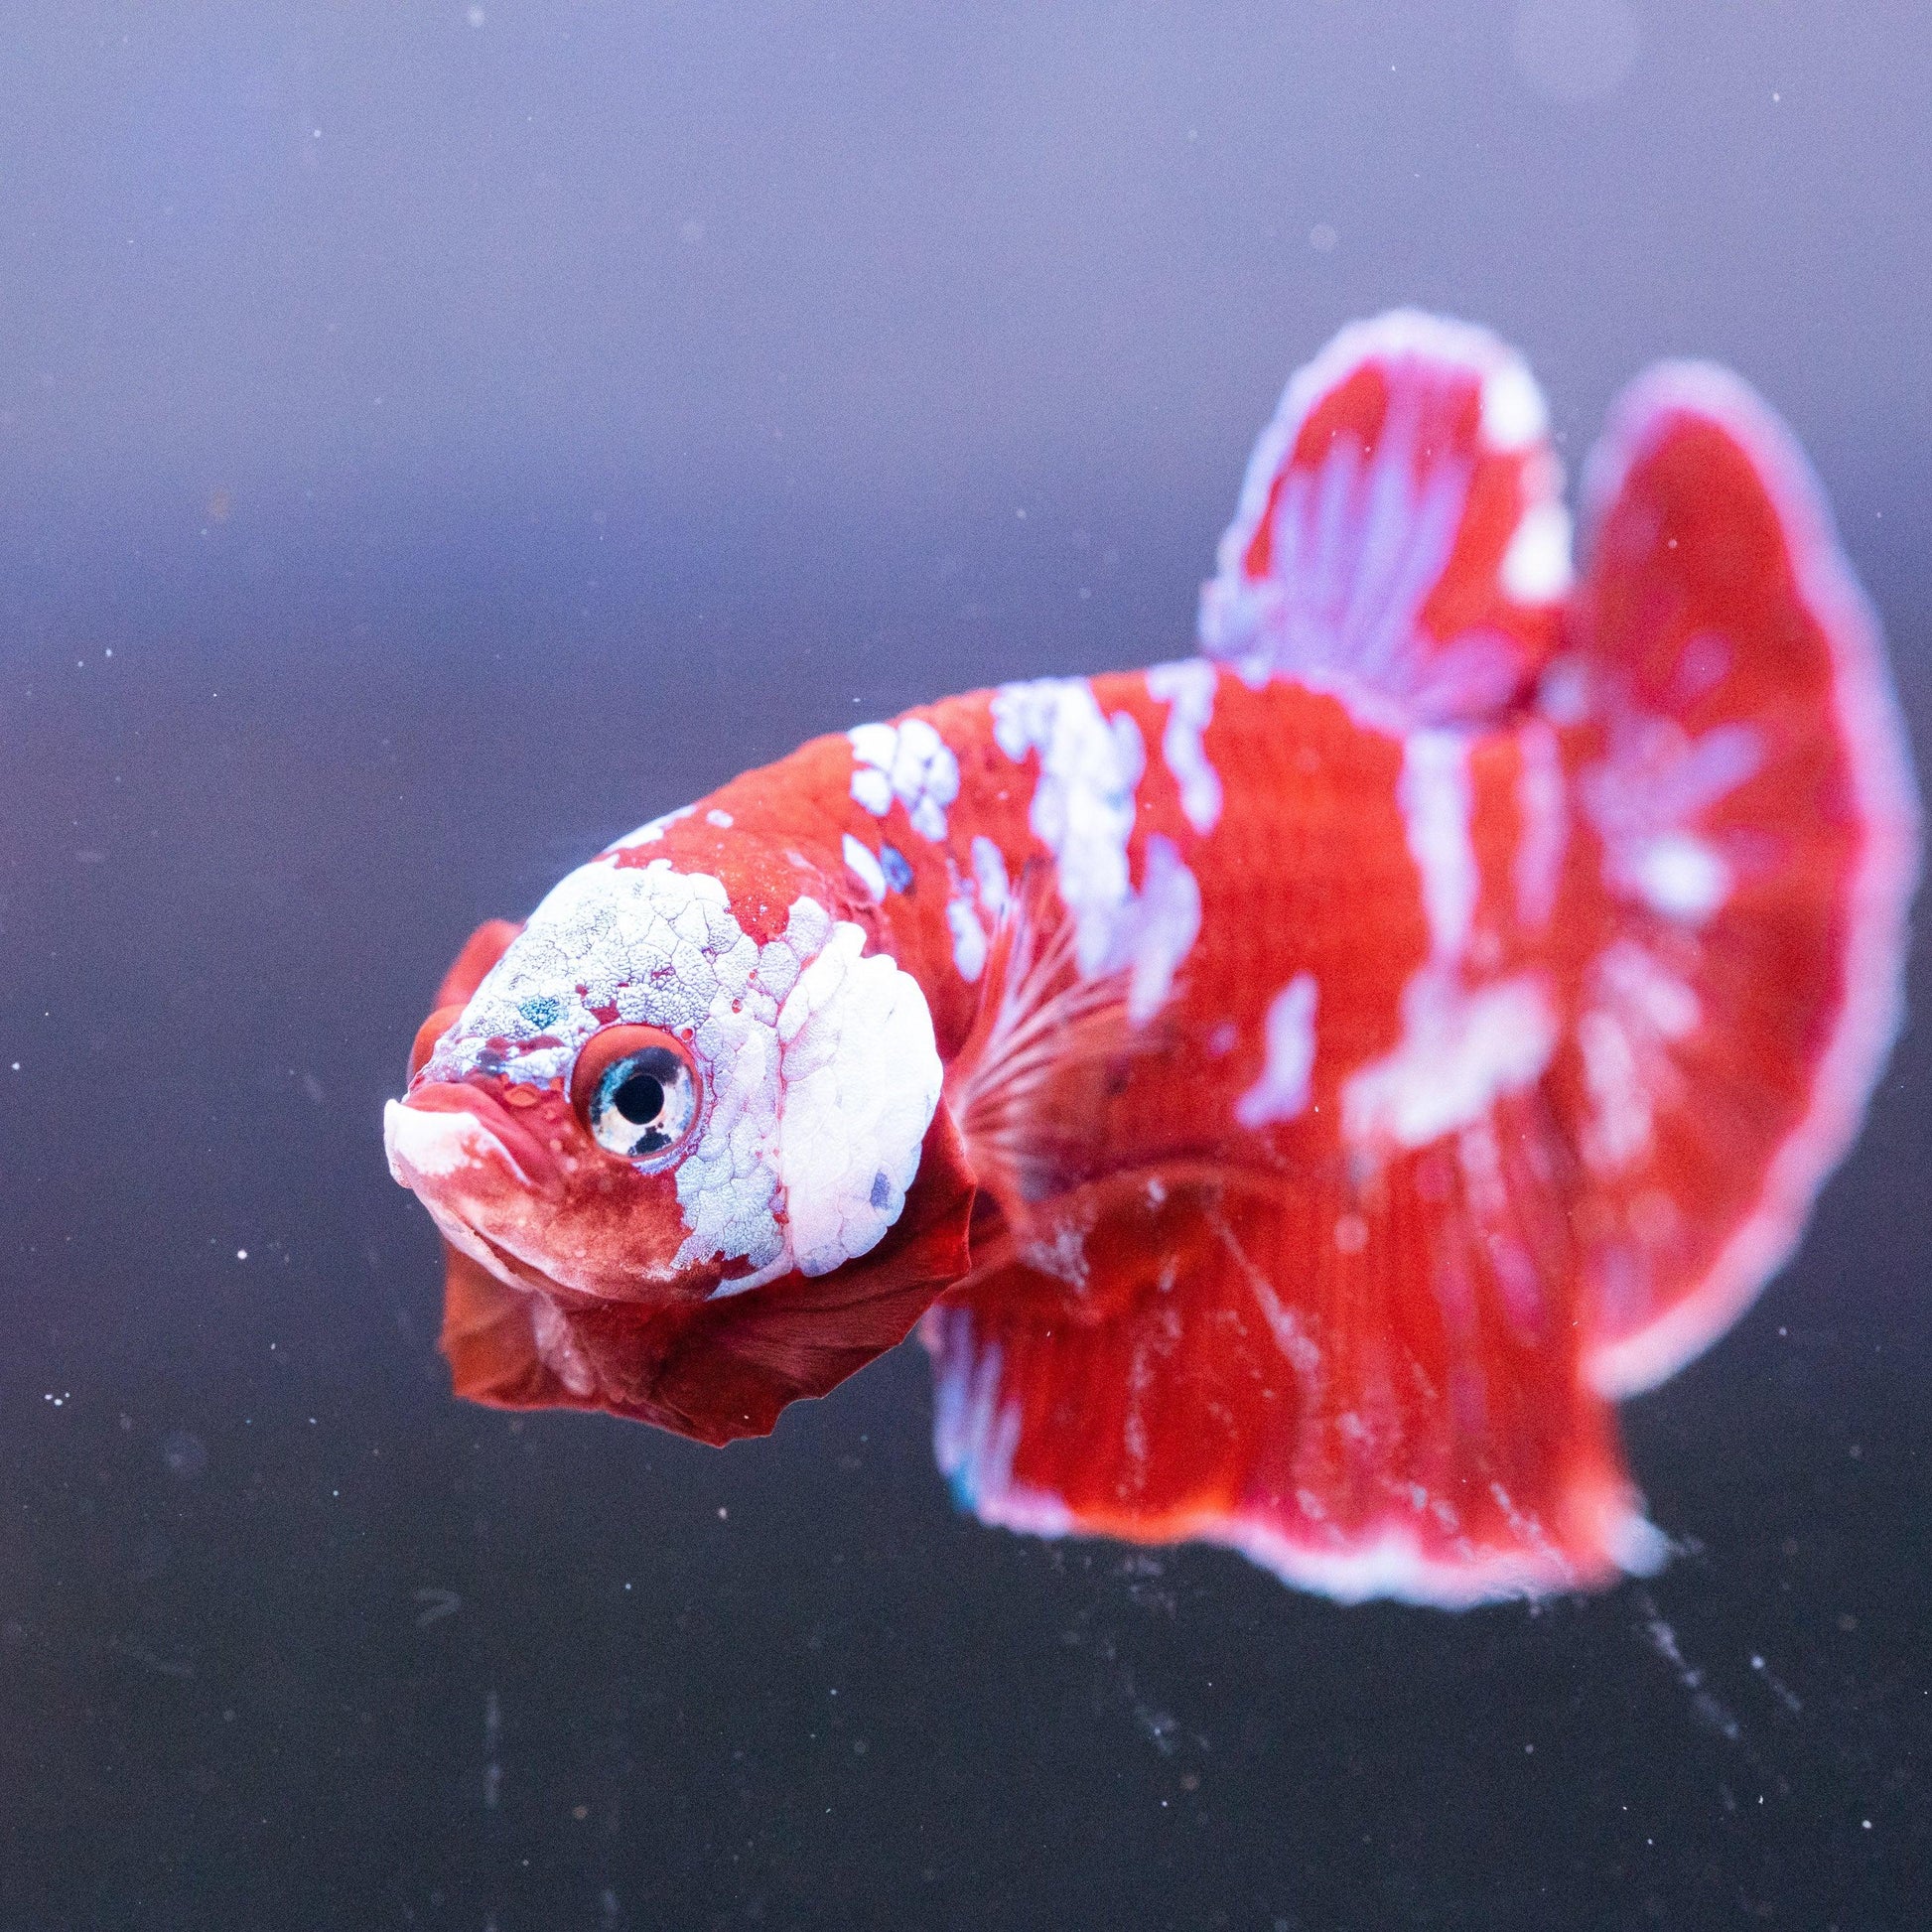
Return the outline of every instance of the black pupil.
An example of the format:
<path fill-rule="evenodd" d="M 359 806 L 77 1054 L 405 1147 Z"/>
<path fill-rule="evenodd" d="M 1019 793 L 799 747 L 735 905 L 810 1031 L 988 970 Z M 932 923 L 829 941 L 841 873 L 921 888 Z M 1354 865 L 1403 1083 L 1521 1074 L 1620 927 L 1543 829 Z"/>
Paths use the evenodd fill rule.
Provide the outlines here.
<path fill-rule="evenodd" d="M 631 1074 L 619 1085 L 612 1097 L 612 1101 L 619 1113 L 627 1121 L 635 1125 L 644 1126 L 658 1119 L 663 1110 L 665 1098 L 663 1084 L 656 1076 L 647 1072 L 639 1071 Z"/>

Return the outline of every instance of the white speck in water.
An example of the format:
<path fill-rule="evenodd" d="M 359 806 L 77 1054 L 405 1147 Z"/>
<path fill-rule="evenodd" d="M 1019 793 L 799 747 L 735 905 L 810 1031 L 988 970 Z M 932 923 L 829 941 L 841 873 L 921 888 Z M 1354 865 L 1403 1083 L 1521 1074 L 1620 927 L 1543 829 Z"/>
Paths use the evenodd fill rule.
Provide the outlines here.
<path fill-rule="evenodd" d="M 1309 232 L 1309 245 L 1317 252 L 1325 253 L 1332 252 L 1338 245 L 1338 231 L 1330 224 L 1324 222 L 1315 224 Z"/>

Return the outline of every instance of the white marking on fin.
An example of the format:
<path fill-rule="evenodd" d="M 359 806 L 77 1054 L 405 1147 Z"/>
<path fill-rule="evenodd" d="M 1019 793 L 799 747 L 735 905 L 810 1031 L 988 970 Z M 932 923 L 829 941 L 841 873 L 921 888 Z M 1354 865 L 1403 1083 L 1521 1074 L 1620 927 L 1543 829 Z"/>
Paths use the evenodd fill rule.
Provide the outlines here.
<path fill-rule="evenodd" d="M 1612 885 L 1664 916 L 1695 926 L 1706 921 L 1725 904 L 1732 884 L 1728 865 L 1712 843 L 1692 830 L 1695 819 L 1756 773 L 1766 754 L 1762 734 L 1749 724 L 1722 724 L 1694 738 L 1673 720 L 1633 712 L 1615 720 L 1607 756 L 1583 773 L 1579 792 L 1604 846 L 1606 875 Z"/>
<path fill-rule="evenodd" d="M 1315 1050 L 1314 1024 L 1318 991 L 1314 977 L 1306 971 L 1296 976 L 1270 1003 L 1265 1022 L 1265 1066 L 1255 1083 L 1235 1101 L 1234 1112 L 1238 1123 L 1252 1129 L 1298 1117 L 1308 1104 Z"/>
<path fill-rule="evenodd" d="M 1520 832 L 1514 863 L 1514 884 L 1519 921 L 1530 929 L 1546 926 L 1553 915 L 1569 832 L 1567 791 L 1556 734 L 1542 720 L 1532 720 L 1517 733 L 1519 763 L 1516 791 Z"/>
<path fill-rule="evenodd" d="M 1451 556 L 1471 485 L 1470 460 L 1429 446 L 1414 384 L 1403 380 L 1403 364 L 1459 371 L 1479 382 L 1484 448 L 1522 461 L 1522 549 L 1500 586 L 1505 595 L 1545 604 L 1568 577 L 1568 541 L 1561 510 L 1562 469 L 1542 441 L 1548 417 L 1534 379 L 1517 353 L 1483 331 L 1405 310 L 1346 328 L 1291 381 L 1249 461 L 1236 513 L 1217 550 L 1217 575 L 1203 588 L 1197 631 L 1204 656 L 1229 662 L 1251 683 L 1285 675 L 1341 696 L 1364 715 L 1378 712 L 1397 729 L 1419 722 L 1488 714 L 1506 700 L 1520 671 L 1520 656 L 1509 640 L 1478 628 L 1442 640 L 1425 633 L 1420 616 Z M 1390 405 L 1372 451 L 1350 433 L 1338 434 L 1312 466 L 1289 462 L 1310 414 L 1339 385 L 1367 366 L 1379 366 L 1390 378 Z M 1250 578 L 1246 562 L 1257 535 L 1272 512 L 1267 576 Z"/>
<path fill-rule="evenodd" d="M 1482 1118 L 1500 1095 L 1528 1086 L 1540 1077 L 1556 1047 L 1556 1008 L 1540 975 L 1525 974 L 1469 992 L 1449 974 L 1425 967 L 1409 983 L 1402 998 L 1404 1034 L 1391 1053 L 1352 1074 L 1342 1091 L 1344 1131 L 1350 1142 L 1417 1148 Z"/>
<path fill-rule="evenodd" d="M 1020 1443 L 1021 1415 L 1017 1401 L 1002 1401 L 1003 1354 L 997 1344 L 977 1345 L 970 1310 L 941 1308 L 928 1313 L 924 1334 L 935 1361 L 934 1457 L 950 1485 L 956 1502 L 986 1523 L 1045 1537 L 1062 1536 L 1075 1526 L 1064 1502 L 1049 1493 L 1014 1483 L 1011 1469 Z"/>
<path fill-rule="evenodd" d="M 1490 368 L 1481 383 L 1481 425 L 1483 440 L 1490 449 L 1505 453 L 1516 453 L 1539 441 L 1548 431 L 1548 408 L 1530 369 L 1519 357 L 1505 350 L 1505 358 Z"/>
<path fill-rule="evenodd" d="M 1568 593 L 1573 584 L 1571 516 L 1561 501 L 1541 501 L 1532 504 L 1522 516 L 1505 551 L 1500 570 L 1502 589 L 1514 600 L 1527 605 L 1553 603 Z"/>
<path fill-rule="evenodd" d="M 1629 873 L 1646 902 L 1656 911 L 1688 923 L 1700 923 L 1722 906 L 1730 892 L 1730 870 L 1712 845 L 1687 832 L 1666 832 L 1638 844 L 1627 859 Z"/>
<path fill-rule="evenodd" d="M 1467 767 L 1467 740 L 1460 732 L 1418 730 L 1404 740 L 1404 764 L 1397 791 L 1410 850 L 1421 876 L 1424 903 L 1431 931 L 1433 955 L 1441 962 L 1458 959 L 1466 945 L 1478 893 L 1478 876 L 1470 825 L 1472 802 Z"/>

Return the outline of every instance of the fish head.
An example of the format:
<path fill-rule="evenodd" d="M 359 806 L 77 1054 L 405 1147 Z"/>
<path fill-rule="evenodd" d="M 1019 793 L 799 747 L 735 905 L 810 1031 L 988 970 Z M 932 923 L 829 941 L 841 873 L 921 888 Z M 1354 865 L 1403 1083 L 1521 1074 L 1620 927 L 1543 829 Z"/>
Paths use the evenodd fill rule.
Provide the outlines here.
<path fill-rule="evenodd" d="M 931 1018 L 916 980 L 807 890 L 750 850 L 710 871 L 683 870 L 643 846 L 618 847 L 564 879 L 477 981 L 433 1014 L 419 1035 L 407 1093 L 386 1108 L 385 1141 L 392 1173 L 423 1200 L 452 1251 L 449 1323 L 482 1324 L 534 1359 L 507 1380 L 503 1360 L 464 1393 L 567 1401 L 634 1413 L 721 1440 L 705 1389 L 707 1360 L 777 1349 L 769 1330 L 819 1308 L 825 1316 L 765 1377 L 782 1399 L 748 1404 L 734 1358 L 727 1434 L 760 1433 L 791 1394 L 820 1392 L 900 1335 L 928 1300 L 963 1270 L 972 1187 L 945 1110 Z M 667 1416 L 666 1376 L 680 1385 L 684 1409 Z"/>

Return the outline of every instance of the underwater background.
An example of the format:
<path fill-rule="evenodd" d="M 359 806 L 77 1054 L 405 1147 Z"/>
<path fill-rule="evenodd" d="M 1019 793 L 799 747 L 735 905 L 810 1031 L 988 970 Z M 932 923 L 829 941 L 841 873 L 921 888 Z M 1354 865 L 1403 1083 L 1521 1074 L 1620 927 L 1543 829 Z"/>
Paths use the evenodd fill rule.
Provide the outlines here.
<path fill-rule="evenodd" d="M 1911 1027 L 1800 1253 L 1732 1335 L 1621 1418 L 1671 1567 L 1597 1597 L 1450 1613 L 1300 1596 L 1231 1554 L 1019 1540 L 955 1515 L 930 1461 L 927 1367 L 914 1345 L 728 1452 L 599 1417 L 493 1415 L 449 1399 L 433 1228 L 384 1171 L 378 1117 L 441 971 L 478 919 L 519 913 L 606 840 L 809 737 L 978 683 L 1179 655 L 1253 438 L 1288 374 L 1349 318 L 1409 302 L 1486 323 L 1530 354 L 1574 475 L 1613 393 L 1648 360 L 1688 351 L 1731 362 L 1791 420 L 1883 619 L 1916 739 L 1932 721 L 1932 11 L 1906 0 L 1488 0 L 914 7 L 853 4 L 111 5 L 0 6 L 0 1927 L 1187 1927 L 1913 1926 L 1932 1922 L 1932 989 L 1914 966 Z"/>

